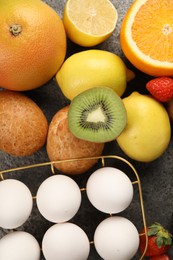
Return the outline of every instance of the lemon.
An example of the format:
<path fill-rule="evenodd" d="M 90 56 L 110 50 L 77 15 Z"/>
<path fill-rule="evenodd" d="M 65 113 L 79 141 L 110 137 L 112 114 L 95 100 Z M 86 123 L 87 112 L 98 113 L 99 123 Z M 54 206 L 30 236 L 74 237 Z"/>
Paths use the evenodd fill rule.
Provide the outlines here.
<path fill-rule="evenodd" d="M 145 162 L 149 162 L 154 160 L 160 157 L 165 151 L 169 144 L 171 136 L 171 127 L 168 114 L 164 106 L 160 102 L 156 101 L 153 97 L 146 95 L 141 94 L 137 92 L 133 92 L 132 94 L 125 98 L 123 100 L 127 113 L 127 123 L 126 127 L 122 132 L 117 139 L 117 141 L 121 149 L 131 158 L 138 161 Z"/>
<path fill-rule="evenodd" d="M 118 15 L 117 11 L 113 4 L 108 0 L 99 0 L 95 1 L 91 0 L 68 0 L 65 6 L 63 18 L 64 25 L 67 35 L 71 40 L 79 45 L 87 47 L 93 46 L 98 44 L 106 40 L 113 32 L 116 26 Z"/>
<path fill-rule="evenodd" d="M 123 61 L 120 57 L 115 54 L 108 51 L 100 50 L 86 50 L 74 54 L 67 58 L 56 75 L 56 80 L 63 93 L 67 98 L 71 100 L 80 93 L 93 87 L 100 86 L 106 86 L 111 88 L 121 97 L 126 88 L 127 81 L 134 77 L 133 73 L 129 73 L 130 69 L 127 69 Z"/>

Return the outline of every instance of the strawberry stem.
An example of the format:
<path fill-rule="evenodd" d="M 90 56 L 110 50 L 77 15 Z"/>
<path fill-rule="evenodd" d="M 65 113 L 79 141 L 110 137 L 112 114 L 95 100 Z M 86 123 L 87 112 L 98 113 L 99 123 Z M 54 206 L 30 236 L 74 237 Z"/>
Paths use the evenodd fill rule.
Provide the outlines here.
<path fill-rule="evenodd" d="M 167 230 L 160 224 L 156 222 L 157 223 L 155 223 L 150 226 L 149 227 L 147 234 L 149 236 L 154 236 L 155 234 L 156 238 L 156 243 L 159 248 L 163 245 L 172 245 L 172 234 L 170 234 L 168 230 Z"/>

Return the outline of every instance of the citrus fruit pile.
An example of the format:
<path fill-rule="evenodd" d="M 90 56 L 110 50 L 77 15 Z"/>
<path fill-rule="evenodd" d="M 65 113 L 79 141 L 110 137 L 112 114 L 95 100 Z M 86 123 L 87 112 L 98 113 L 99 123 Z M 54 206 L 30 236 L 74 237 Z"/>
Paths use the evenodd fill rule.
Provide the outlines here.
<path fill-rule="evenodd" d="M 128 67 L 123 59 L 115 53 L 105 50 L 100 50 L 98 46 L 112 36 L 115 30 L 118 18 L 118 12 L 114 5 L 108 0 L 101 0 L 97 1 L 89 0 L 82 1 L 68 0 L 64 6 L 62 18 L 48 5 L 41 1 L 8 0 L 1 2 L 2 32 L 2 37 L 0 41 L 0 62 L 1 66 L 0 73 L 0 87 L 10 90 L 17 91 L 33 90 L 46 84 L 55 77 L 57 87 L 63 93 L 63 98 L 67 99 L 69 107 L 66 120 L 57 117 L 57 122 L 51 123 L 52 129 L 57 129 L 59 122 L 63 130 L 62 135 L 66 136 L 70 132 L 69 138 L 75 137 L 72 142 L 68 140 L 72 148 L 75 142 L 85 141 L 97 148 L 93 156 L 101 155 L 105 142 L 116 141 L 124 153 L 131 158 L 143 162 L 155 160 L 162 155 L 169 145 L 171 134 L 171 126 L 168 111 L 162 102 L 171 101 L 173 95 L 172 80 L 173 70 L 172 55 L 171 51 L 172 21 L 171 11 L 165 14 L 165 10 L 172 10 L 172 5 L 168 2 L 164 5 L 162 0 L 159 5 L 150 1 L 136 0 L 126 12 L 120 30 L 120 45 L 124 54 L 134 68 L 153 76 L 166 76 L 146 84 L 146 90 L 151 96 L 150 100 L 140 92 L 140 85 L 138 94 L 131 93 L 127 98 L 128 88 L 128 83 L 135 78 L 135 73 Z M 2 129 L 0 148 L 4 151 L 14 155 L 29 155 L 32 151 L 18 151 L 20 145 L 18 131 L 11 132 L 3 130 L 12 125 L 13 118 L 8 124 L 5 119 L 9 117 L 7 111 L 0 107 L 0 112 L 5 114 L 0 117 Z M 58 154 L 60 139 L 55 130 L 46 129 L 44 133 L 44 140 L 33 153 L 37 152 L 43 145 L 47 143 L 47 151 L 50 160 L 64 159 L 62 154 L 66 157 L 73 157 L 72 151 Z M 68 55 L 67 39 L 82 47 L 81 51 Z M 33 140 L 37 140 L 34 133 L 39 134 L 38 127 L 36 132 L 31 133 Z M 21 118 L 26 116 L 19 113 L 15 116 L 22 122 Z M 60 147 L 66 146 L 67 142 L 65 138 Z M 21 123 L 20 128 L 24 130 L 26 126 Z M 15 110 L 15 101 L 10 104 Z M 87 150 L 82 156 L 89 155 Z M 85 168 L 78 173 L 89 169 Z M 11 146 L 9 141 L 14 142 Z M 10 146 L 15 148 L 10 150 Z M 80 158 L 81 153 L 77 154 Z M 155 119 L 157 113 L 157 122 Z M 27 134 L 22 137 L 26 138 Z"/>

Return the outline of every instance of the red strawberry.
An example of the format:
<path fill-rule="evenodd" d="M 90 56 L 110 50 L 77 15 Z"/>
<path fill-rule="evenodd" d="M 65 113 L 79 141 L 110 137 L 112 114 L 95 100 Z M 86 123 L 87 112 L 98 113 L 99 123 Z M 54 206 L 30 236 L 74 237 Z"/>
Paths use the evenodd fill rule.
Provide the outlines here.
<path fill-rule="evenodd" d="M 172 244 L 172 235 L 166 230 L 158 223 L 155 223 L 153 224 L 147 228 L 148 244 L 147 249 L 145 253 L 145 256 L 153 256 L 160 255 L 166 253 L 171 246 Z M 140 236 L 140 249 L 142 253 L 144 252 L 146 243 L 146 238 L 145 234 Z"/>
<path fill-rule="evenodd" d="M 170 259 L 169 255 L 165 254 L 162 254 L 162 255 L 150 257 L 149 259 L 152 260 L 170 260 Z"/>
<path fill-rule="evenodd" d="M 154 98 L 161 102 L 168 102 L 173 96 L 173 79 L 169 77 L 157 77 L 157 78 L 150 80 L 146 85 L 146 87 L 147 89 Z"/>

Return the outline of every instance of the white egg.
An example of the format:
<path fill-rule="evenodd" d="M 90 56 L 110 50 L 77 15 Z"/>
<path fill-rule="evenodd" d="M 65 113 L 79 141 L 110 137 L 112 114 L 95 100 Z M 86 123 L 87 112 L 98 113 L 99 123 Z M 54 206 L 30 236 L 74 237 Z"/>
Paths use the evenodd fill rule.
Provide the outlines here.
<path fill-rule="evenodd" d="M 129 260 L 133 258 L 137 251 L 139 246 L 139 235 L 137 230 L 133 223 L 127 219 L 123 217 L 118 216 L 114 216 L 106 219 L 101 222 L 97 227 L 94 234 L 94 243 L 96 250 L 100 256 L 104 259 L 115 260 Z"/>
<path fill-rule="evenodd" d="M 40 248 L 38 243 L 36 239 L 30 234 L 26 232 L 22 231 L 15 231 L 11 233 L 9 233 L 3 237 L 0 241 L 0 259 L 3 260 L 39 260 L 40 258 Z"/>
<path fill-rule="evenodd" d="M 133 196 L 133 186 L 129 178 L 125 173 L 118 169 L 111 167 L 104 167 L 95 171 L 89 178 L 87 182 L 86 189 L 87 194 L 88 198 L 93 206 L 99 210 L 105 213 L 116 213 L 120 212 L 124 210 L 128 207 L 132 200 Z"/>
<path fill-rule="evenodd" d="M 7 179 L 0 182 L 0 196 L 1 200 L 0 207 L 0 227 L 8 229 L 11 229 L 16 228 L 24 224 L 30 215 L 32 210 L 33 204 L 33 200 L 32 195 L 30 191 L 26 185 L 20 181 L 13 179 Z"/>
<path fill-rule="evenodd" d="M 42 245 L 43 254 L 46 260 L 58 260 L 56 259 L 65 260 L 84 260 L 88 259 L 89 252 L 90 250 L 90 246 L 88 238 L 86 234 L 80 227 L 75 224 L 67 222 L 63 223 L 55 224 L 47 230 L 43 238 Z"/>
<path fill-rule="evenodd" d="M 37 204 L 37 206 L 41 214 L 48 220 L 55 223 L 59 223 L 64 222 L 69 220 L 76 214 L 79 209 L 81 202 L 81 192 L 76 182 L 71 178 L 67 176 L 63 175 L 55 175 L 46 179 L 40 186 L 37 192 L 36 200 Z"/>

